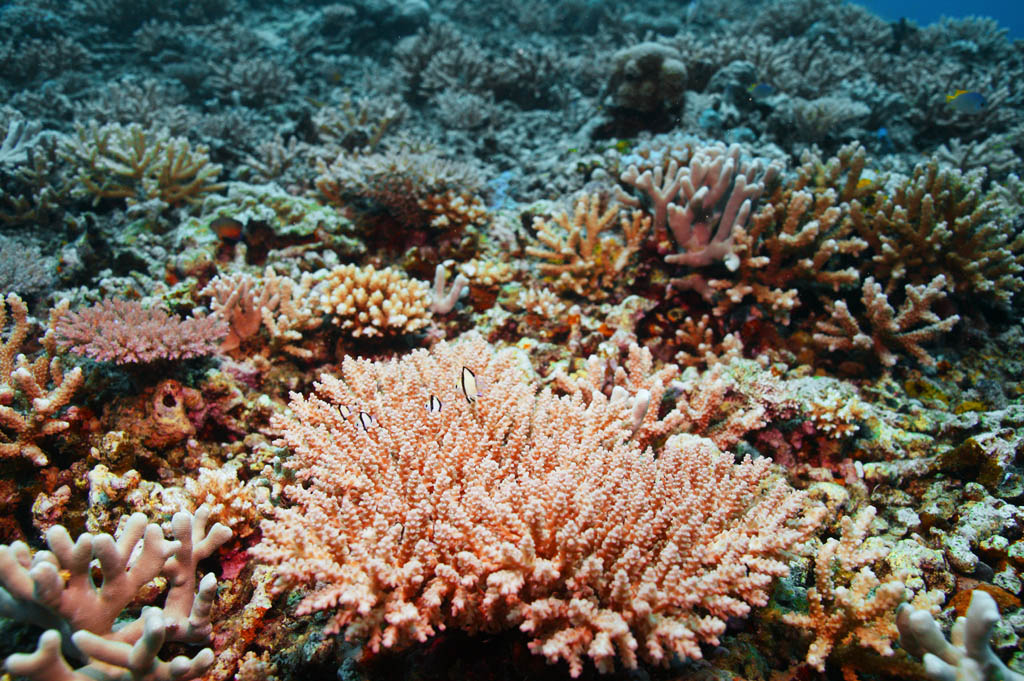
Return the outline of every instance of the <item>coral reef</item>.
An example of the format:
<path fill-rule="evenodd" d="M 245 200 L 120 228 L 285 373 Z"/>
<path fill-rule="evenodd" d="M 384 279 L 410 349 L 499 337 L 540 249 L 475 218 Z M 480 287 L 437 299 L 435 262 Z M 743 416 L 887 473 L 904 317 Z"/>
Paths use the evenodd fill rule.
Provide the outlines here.
<path fill-rule="evenodd" d="M 8 575 L 0 611 L 46 615 L 46 622 L 0 616 L 0 658 L 34 678 L 442 680 L 593 678 L 816 679 L 1006 678 L 1024 672 L 1024 181 L 1024 60 L 1018 28 L 985 16 L 887 20 L 844 0 L 597 1 L 487 0 L 6 0 L 0 3 L 0 532 Z M 217 526 L 218 546 L 181 563 L 182 512 Z M 108 610 L 98 629 L 68 624 L 100 603 Z"/>

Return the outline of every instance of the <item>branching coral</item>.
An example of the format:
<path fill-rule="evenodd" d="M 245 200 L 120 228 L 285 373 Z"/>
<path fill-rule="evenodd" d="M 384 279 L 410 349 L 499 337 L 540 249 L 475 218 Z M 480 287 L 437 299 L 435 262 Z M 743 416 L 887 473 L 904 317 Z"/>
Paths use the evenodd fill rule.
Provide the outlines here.
<path fill-rule="evenodd" d="M 353 265 L 343 265 L 326 272 L 313 291 L 318 309 L 332 318 L 335 323 L 354 337 L 370 337 L 393 336 L 416 332 L 429 324 L 430 287 L 424 282 L 408 278 L 402 271 L 389 267 L 378 269 L 371 265 L 360 267 Z"/>
<path fill-rule="evenodd" d="M 1024 230 L 1009 223 L 1009 218 L 1000 212 L 995 198 L 982 192 L 983 172 L 966 173 L 941 167 L 933 162 L 916 168 L 913 177 L 898 187 L 891 197 L 875 195 L 873 208 L 866 208 L 859 199 L 850 202 L 850 217 L 858 235 L 868 243 L 872 263 L 865 268 L 891 293 L 904 283 L 923 284 L 940 274 L 945 275 L 952 291 L 958 297 L 975 296 L 1007 304 L 1024 286 Z"/>
<path fill-rule="evenodd" d="M 909 354 L 925 365 L 934 365 L 934 359 L 922 346 L 952 329 L 960 319 L 959 314 L 942 317 L 931 308 L 945 297 L 946 280 L 944 275 L 938 275 L 926 285 L 917 286 L 906 284 L 904 292 L 905 298 L 898 310 L 894 310 L 880 284 L 870 277 L 864 281 L 861 301 L 870 331 L 864 331 L 844 300 L 839 300 L 827 306 L 831 319 L 818 320 L 813 338 L 817 345 L 830 351 L 873 351 L 884 366 L 893 366 L 897 360 L 896 350 Z"/>
<path fill-rule="evenodd" d="M 58 357 L 54 326 L 67 307 L 65 302 L 52 311 L 47 331 L 40 340 L 44 352 L 31 362 L 20 351 L 29 331 L 26 306 L 16 294 L 8 294 L 5 305 L 0 300 L 0 331 L 6 326 L 8 307 L 12 316 L 9 335 L 0 345 L 0 459 L 21 455 L 39 466 L 48 464 L 48 458 L 40 446 L 40 441 L 69 429 L 70 423 L 59 416 L 83 381 L 81 369 L 76 367 L 65 374 Z"/>
<path fill-rule="evenodd" d="M 227 276 L 220 275 L 211 280 L 199 295 L 211 296 L 211 306 L 215 316 L 227 322 L 227 333 L 219 348 L 226 352 L 238 350 L 242 343 L 256 335 L 262 326 L 266 331 L 270 341 L 269 348 L 272 353 L 279 350 L 295 357 L 308 358 L 311 352 L 299 345 L 303 332 L 318 328 L 323 323 L 311 292 L 317 279 L 313 275 L 305 274 L 298 281 L 278 274 L 269 266 L 260 280 L 242 272 Z"/>
<path fill-rule="evenodd" d="M 1009 669 L 989 647 L 993 629 L 1000 618 L 998 606 L 993 598 L 982 589 L 975 589 L 965 616 L 957 618 L 952 631 L 951 642 L 947 642 L 929 609 L 906 605 L 900 607 L 897 617 L 901 645 L 912 655 L 923 657 L 925 670 L 928 676 L 936 681 L 953 681 L 958 678 L 973 681 L 1024 681 L 1024 676 Z"/>
<path fill-rule="evenodd" d="M 748 227 L 736 226 L 730 236 L 735 275 L 729 278 L 713 278 L 697 272 L 673 281 L 674 286 L 695 290 L 710 302 L 715 303 L 714 313 L 720 316 L 748 298 L 784 322 L 788 322 L 791 311 L 800 304 L 799 288 L 808 287 L 827 287 L 835 291 L 860 281 L 857 269 L 844 261 L 844 256 L 855 256 L 867 247 L 866 242 L 853 234 L 853 228 L 843 220 L 843 203 L 859 193 L 858 185 L 865 160 L 864 148 L 847 146 L 825 164 L 816 155 L 806 154 L 794 181 L 779 187 L 767 199 L 762 209 L 752 216 Z"/>
<path fill-rule="evenodd" d="M 10 655 L 4 663 L 8 672 L 37 681 L 116 681 L 127 678 L 143 681 L 165 681 L 190 679 L 201 675 L 214 661 L 213 653 L 208 647 L 191 658 L 180 656 L 168 662 L 157 657 L 165 641 L 197 643 L 207 640 L 211 632 L 210 613 L 217 587 L 216 577 L 209 573 L 196 585 L 197 563 L 214 553 L 231 535 L 231 531 L 219 523 L 207 529 L 208 512 L 203 508 L 194 515 L 183 512 L 174 515 L 171 524 L 175 540 L 166 540 L 158 524 L 150 524 L 142 513 L 130 516 L 118 536 L 83 534 L 74 542 L 64 527 L 57 524 L 46 533 L 49 550 L 33 554 L 22 541 L 0 547 L 0 615 L 46 628 L 34 653 Z M 139 617 L 115 629 L 115 623 L 140 589 L 160 574 L 167 578 L 170 585 L 163 608 L 145 608 Z M 94 584 L 91 563 L 97 560 L 104 579 L 99 587 Z M 86 664 L 74 670 L 68 661 Z"/>
<path fill-rule="evenodd" d="M 619 218 L 620 205 L 613 203 L 602 209 L 603 202 L 600 196 L 583 194 L 576 202 L 572 219 L 565 213 L 557 213 L 549 220 L 539 217 L 534 218 L 533 225 L 538 240 L 543 247 L 528 246 L 526 254 L 546 260 L 537 267 L 544 276 L 553 277 L 556 288 L 571 291 L 582 297 L 601 299 L 606 298 L 616 283 L 628 283 L 626 271 L 631 264 L 631 257 L 639 251 L 650 226 L 650 219 L 638 210 Z M 621 240 L 607 233 L 617 220 L 622 233 Z"/>
<path fill-rule="evenodd" d="M 630 165 L 621 175 L 620 180 L 646 194 L 654 208 L 654 227 L 657 235 L 668 224 L 676 245 L 683 252 L 667 255 L 665 259 L 667 263 L 695 266 L 703 266 L 722 260 L 731 271 L 737 269 L 738 261 L 733 252 L 732 233 L 745 224 L 757 199 L 773 181 L 780 168 L 776 163 L 769 163 L 766 169 L 760 160 L 740 162 L 740 145 L 726 146 L 719 144 L 695 149 L 685 165 L 670 156 L 667 165 L 641 171 L 636 165 Z M 631 205 L 639 205 L 638 199 L 622 192 L 620 199 Z"/>
<path fill-rule="evenodd" d="M 441 230 L 458 230 L 480 222 L 487 212 L 478 194 L 480 180 L 475 171 L 466 165 L 446 160 L 432 153 L 399 150 L 363 155 L 341 154 L 329 165 L 320 158 L 317 163 L 318 175 L 315 185 L 330 202 L 341 205 L 362 200 L 368 202 L 371 209 L 386 211 L 404 227 L 415 228 L 431 227 Z"/>
<path fill-rule="evenodd" d="M 220 341 L 227 333 L 227 324 L 215 316 L 199 316 L 180 319 L 159 308 L 147 308 L 137 301 L 106 299 L 93 306 L 72 312 L 64 310 L 57 319 L 54 331 L 59 347 L 96 360 L 113 362 L 117 364 L 147 363 L 162 359 L 175 360 L 214 354 Z"/>
<path fill-rule="evenodd" d="M 837 645 L 857 645 L 870 648 L 883 655 L 893 655 L 892 642 L 897 633 L 894 611 L 907 597 L 907 590 L 900 578 L 892 577 L 882 582 L 868 566 L 888 555 L 891 547 L 880 541 L 865 541 L 876 512 L 874 507 L 867 506 L 854 518 L 842 517 L 840 539 L 829 538 L 820 548 L 814 562 L 815 584 L 807 591 L 808 613 L 785 613 L 782 618 L 786 623 L 812 631 L 815 637 L 808 650 L 806 662 L 820 671 L 824 671 L 826 659 Z M 914 600 L 918 607 L 937 610 L 936 600 L 941 601 L 941 592 L 922 593 Z M 849 586 L 837 586 L 837 577 L 844 582 L 849 580 Z"/>
<path fill-rule="evenodd" d="M 219 165 L 210 163 L 207 149 L 202 145 L 192 146 L 186 138 L 172 136 L 165 130 L 151 131 L 137 124 L 125 125 L 112 123 L 104 125 L 79 125 L 75 135 L 67 138 L 63 150 L 65 157 L 77 170 L 77 179 L 85 193 L 92 195 L 98 201 L 105 198 L 124 199 L 131 203 L 157 199 L 171 206 L 197 202 L 206 194 L 223 189 L 215 180 L 221 169 Z"/>
<path fill-rule="evenodd" d="M 292 503 L 263 525 L 263 540 L 252 553 L 276 565 L 278 592 L 302 584 L 317 585 L 299 606 L 299 613 L 331 611 L 329 630 L 367 637 L 370 650 L 422 640 L 449 626 L 477 633 L 517 627 L 531 635 L 530 649 L 551 661 L 566 660 L 572 677 L 581 674 L 586 656 L 603 672 L 612 669 L 616 655 L 626 667 L 636 667 L 638 657 L 665 666 L 674 654 L 699 659 L 701 642 L 717 643 L 728 618 L 746 616 L 752 607 L 766 604 L 772 579 L 787 572 L 782 553 L 807 538 L 821 520 L 821 511 L 770 473 L 767 458 L 739 463 L 705 439 L 690 435 L 674 436 L 655 457 L 631 439 L 636 416 L 629 402 L 594 393 L 588 406 L 577 396 L 558 397 L 527 380 L 515 351 L 494 352 L 479 336 L 456 344 L 439 343 L 431 353 L 419 350 L 388 364 L 345 358 L 341 378 L 323 374 L 312 396 L 293 395 L 290 415 L 276 418 L 298 482 L 283 493 Z M 476 376 L 472 387 L 467 387 L 466 371 Z"/>

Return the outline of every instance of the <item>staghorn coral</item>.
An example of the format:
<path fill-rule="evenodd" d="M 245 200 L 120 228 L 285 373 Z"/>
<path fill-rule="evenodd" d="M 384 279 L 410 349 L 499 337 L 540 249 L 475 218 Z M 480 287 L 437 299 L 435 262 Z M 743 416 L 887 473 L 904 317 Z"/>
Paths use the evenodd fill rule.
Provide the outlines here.
<path fill-rule="evenodd" d="M 26 121 L 22 119 L 13 119 L 7 123 L 3 141 L 0 144 L 0 167 L 12 166 L 24 163 L 28 160 L 30 150 L 40 142 L 43 136 L 40 123 Z"/>
<path fill-rule="evenodd" d="M 942 167 L 934 160 L 915 168 L 913 177 L 897 187 L 890 198 L 878 193 L 870 209 L 856 199 L 850 201 L 850 218 L 858 235 L 868 243 L 871 260 L 864 268 L 891 293 L 905 283 L 922 284 L 944 274 L 954 296 L 974 296 L 1006 304 L 1024 287 L 1024 230 L 1018 225 L 1011 225 L 1007 216 L 1000 212 L 995 197 L 982 191 L 983 172 L 963 172 Z"/>
<path fill-rule="evenodd" d="M 940 316 L 931 308 L 939 301 L 944 300 L 947 283 L 944 275 L 937 275 L 930 283 L 918 286 L 907 284 L 904 290 L 904 300 L 896 311 L 881 287 L 871 276 L 863 284 L 861 301 L 869 331 L 863 330 L 861 324 L 851 312 L 845 300 L 838 300 L 825 306 L 831 318 L 817 321 L 813 336 L 814 344 L 831 352 L 872 351 L 884 366 L 891 367 L 897 363 L 897 350 L 911 355 L 922 364 L 928 366 L 934 365 L 934 359 L 922 346 L 952 329 L 960 319 L 959 315 Z"/>
<path fill-rule="evenodd" d="M 865 159 L 864 148 L 850 144 L 826 163 L 814 154 L 806 153 L 793 181 L 776 189 L 758 212 L 752 216 L 748 227 L 736 226 L 730 236 L 732 255 L 736 260 L 735 273 L 731 278 L 713 278 L 698 272 L 673 280 L 673 286 L 696 291 L 707 301 L 715 304 L 714 315 L 722 316 L 749 297 L 776 318 L 788 324 L 791 311 L 801 304 L 799 289 L 803 287 L 827 287 L 837 291 L 859 281 L 859 271 L 843 259 L 847 256 L 856 256 L 867 247 L 867 243 L 855 235 L 853 227 L 844 218 L 844 203 L 860 193 L 859 182 Z"/>
<path fill-rule="evenodd" d="M 540 273 L 552 279 L 551 283 L 558 289 L 573 292 L 582 297 L 596 299 L 606 298 L 617 283 L 629 284 L 627 272 L 630 268 L 632 256 L 638 252 L 649 230 L 651 219 L 638 210 L 619 218 L 620 206 L 612 202 L 602 210 L 603 200 L 598 194 L 582 194 L 577 200 L 571 220 L 565 212 L 557 213 L 547 220 L 539 216 L 534 217 L 533 226 L 541 246 L 528 246 L 525 251 L 528 255 L 545 260 L 537 266 Z M 608 235 L 602 236 L 617 220 L 622 233 L 621 239 Z"/>
<path fill-rule="evenodd" d="M 162 359 L 175 360 L 214 354 L 220 340 L 227 333 L 227 323 L 216 317 L 199 316 L 180 319 L 159 308 L 147 308 L 137 301 L 118 299 L 105 299 L 91 307 L 69 312 L 65 307 L 57 319 L 54 331 L 57 344 L 61 348 L 92 359 L 120 364 L 149 363 Z"/>
<path fill-rule="evenodd" d="M 255 152 L 246 156 L 239 171 L 240 177 L 260 183 L 277 182 L 283 184 L 294 182 L 301 173 L 305 171 L 305 162 L 310 151 L 310 145 L 299 141 L 295 136 L 289 136 L 286 141 L 278 132 L 273 138 L 261 141 L 256 147 Z"/>
<path fill-rule="evenodd" d="M 116 123 L 101 125 L 94 124 L 76 126 L 76 134 L 67 138 L 62 148 L 63 157 L 76 169 L 76 179 L 82 193 L 93 196 L 96 203 L 103 199 L 125 199 L 130 205 L 157 199 L 170 206 L 199 202 L 208 193 L 219 191 L 224 187 L 214 182 L 222 167 L 210 162 L 207 148 L 202 145 L 192 146 L 186 138 L 172 136 L 165 130 L 148 130 L 137 124 L 123 125 Z"/>
<path fill-rule="evenodd" d="M 821 508 L 808 506 L 805 495 L 770 477 L 767 459 L 737 463 L 707 440 L 687 434 L 671 438 L 656 457 L 630 439 L 637 416 L 627 401 L 594 393 L 588 406 L 577 396 L 557 397 L 529 381 L 514 350 L 495 353 L 480 337 L 471 337 L 458 344 L 439 343 L 430 354 L 419 349 L 397 361 L 378 363 L 346 357 L 341 379 L 323 374 L 313 396 L 292 395 L 291 414 L 274 418 L 292 455 L 285 464 L 297 478 L 283 493 L 291 503 L 263 525 L 263 541 L 251 551 L 260 560 L 277 565 L 277 592 L 316 582 L 297 612 L 330 611 L 329 630 L 367 638 L 370 650 L 424 640 L 441 628 L 458 627 L 471 632 L 519 628 L 531 636 L 530 649 L 552 661 L 567 660 L 572 677 L 580 675 L 587 656 L 603 671 L 612 669 L 616 655 L 626 667 L 636 667 L 638 657 L 665 666 L 674 654 L 699 659 L 701 642 L 717 643 L 728 617 L 739 617 L 765 602 L 772 578 L 788 572 L 781 554 L 804 539 L 821 521 Z M 469 368 L 485 391 L 463 391 L 459 378 Z M 433 396 L 441 409 L 427 410 Z"/>
<path fill-rule="evenodd" d="M 371 265 L 360 267 L 353 265 L 342 265 L 327 271 L 312 290 L 317 310 L 329 316 L 332 322 L 354 337 L 377 337 L 398 336 L 419 331 L 429 324 L 430 287 L 424 282 L 408 278 L 402 271 L 389 267 L 378 269 Z"/>
<path fill-rule="evenodd" d="M 263 327 L 269 337 L 268 350 L 272 353 L 280 351 L 295 357 L 310 358 L 311 351 L 297 344 L 303 339 L 302 333 L 320 327 L 322 321 L 313 299 L 312 290 L 318 278 L 306 273 L 298 281 L 277 274 L 273 268 L 267 267 L 262 278 L 257 279 L 248 274 L 237 272 L 231 275 L 217 275 L 199 293 L 203 296 L 210 296 L 213 314 L 227 322 L 227 334 L 220 346 L 221 351 L 228 352 L 239 350 L 243 342 L 255 336 Z"/>
<path fill-rule="evenodd" d="M 6 134 L 0 148 L 0 175 L 4 180 L 0 185 L 0 222 L 9 225 L 24 225 L 29 224 L 40 226 L 56 224 L 70 202 L 71 183 L 67 177 L 57 151 L 59 144 L 57 135 L 39 132 L 37 124 L 25 122 L 19 116 L 8 120 Z"/>
<path fill-rule="evenodd" d="M 20 352 L 29 332 L 27 309 L 20 297 L 13 293 L 6 296 L 6 306 L 0 300 L 0 331 L 7 326 L 8 308 L 12 317 L 9 334 L 0 345 L 0 459 L 21 456 L 38 466 L 46 465 L 49 459 L 40 446 L 42 440 L 67 430 L 71 423 L 60 415 L 83 380 L 81 369 L 76 367 L 65 374 L 58 356 L 55 329 L 56 322 L 67 311 L 67 303 L 60 304 L 51 312 L 48 327 L 40 341 L 44 352 L 31 362 Z"/>
<path fill-rule="evenodd" d="M 181 655 L 168 662 L 157 657 L 165 640 L 196 644 L 207 640 L 211 632 L 210 613 L 218 584 L 212 572 L 196 584 L 197 563 L 211 555 L 231 537 L 231 531 L 223 525 L 206 526 L 210 515 L 202 508 L 195 515 L 185 512 L 176 513 L 171 522 L 174 540 L 166 540 L 158 524 L 150 524 L 142 513 L 128 517 L 119 536 L 82 534 L 74 543 L 64 526 L 54 526 L 45 534 L 49 550 L 32 553 L 23 541 L 0 547 L 0 615 L 46 628 L 34 653 L 10 655 L 3 663 L 8 672 L 36 681 L 114 681 L 127 678 L 149 681 L 198 678 L 214 661 L 214 654 L 208 647 L 190 658 Z M 163 607 L 144 608 L 140 616 L 115 629 L 115 623 L 142 587 L 161 574 L 171 584 Z M 97 560 L 104 579 L 98 588 L 93 582 L 91 561 Z M 75 670 L 69 663 L 85 663 Z"/>
<path fill-rule="evenodd" d="M 211 71 L 206 84 L 221 100 L 245 104 L 252 107 L 258 107 L 270 102 L 276 102 L 286 99 L 296 87 L 295 75 L 286 67 L 272 60 L 259 58 L 244 58 L 232 63 L 212 63 L 209 67 Z"/>
<path fill-rule="evenodd" d="M 350 94 L 344 94 L 337 103 L 319 108 L 311 119 L 318 139 L 331 153 L 336 155 L 346 151 L 364 150 L 371 151 L 376 149 L 387 132 L 397 127 L 409 112 L 408 107 L 396 97 L 353 98 Z"/>
<path fill-rule="evenodd" d="M 681 320 L 674 332 L 673 345 L 682 347 L 675 355 L 674 360 L 683 366 L 702 366 L 706 367 L 725 362 L 726 363 L 743 356 L 743 347 L 742 340 L 738 334 L 728 333 L 716 341 L 716 331 L 712 327 L 711 317 L 706 314 L 696 321 L 691 317 L 686 317 Z"/>
<path fill-rule="evenodd" d="M 882 655 L 893 655 L 892 642 L 898 633 L 893 611 L 908 598 L 909 592 L 899 577 L 891 576 L 883 582 L 868 566 L 890 554 L 891 547 L 883 541 L 868 539 L 868 532 L 876 513 L 874 506 L 865 506 L 854 519 L 843 515 L 839 539 L 830 538 L 821 545 L 814 560 L 814 586 L 807 590 L 808 613 L 788 612 L 781 617 L 785 623 L 813 632 L 815 637 L 809 647 L 805 662 L 820 671 L 824 671 L 826 660 L 837 646 L 857 646 L 870 648 Z M 942 598 L 941 592 L 922 592 L 914 596 L 915 607 L 936 613 Z M 849 586 L 837 586 L 837 578 L 844 582 L 849 581 Z"/>
<path fill-rule="evenodd" d="M 636 164 L 630 164 L 620 176 L 621 182 L 638 190 L 653 204 L 655 239 L 661 242 L 664 229 L 669 227 L 678 252 L 666 255 L 666 263 L 700 267 L 722 260 L 728 269 L 735 270 L 739 263 L 733 251 L 732 233 L 745 224 L 757 199 L 782 168 L 776 163 L 769 163 L 766 168 L 760 159 L 744 162 L 740 161 L 741 147 L 737 144 L 731 145 L 713 144 L 686 151 L 683 162 L 679 161 L 671 148 L 666 155 L 667 162 L 642 171 Z M 640 206 L 640 199 L 621 191 L 618 198 L 629 205 Z"/>
<path fill-rule="evenodd" d="M 36 300 L 41 294 L 48 293 L 54 286 L 56 279 L 57 259 L 45 257 L 36 244 L 0 235 L 0 291 L 22 294 L 28 300 Z"/>

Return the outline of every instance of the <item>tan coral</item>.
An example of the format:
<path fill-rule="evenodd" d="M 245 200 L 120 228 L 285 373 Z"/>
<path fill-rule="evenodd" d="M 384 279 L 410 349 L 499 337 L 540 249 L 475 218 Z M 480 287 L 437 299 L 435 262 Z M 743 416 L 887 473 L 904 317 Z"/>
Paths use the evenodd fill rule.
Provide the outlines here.
<path fill-rule="evenodd" d="M 864 281 L 862 296 L 868 329 L 864 330 L 860 322 L 850 311 L 846 301 L 840 300 L 828 306 L 830 318 L 817 321 L 813 338 L 815 344 L 831 352 L 873 351 L 884 366 L 893 366 L 897 360 L 897 350 L 914 356 L 922 365 L 933 366 L 936 360 L 924 349 L 923 344 L 933 341 L 951 330 L 960 319 L 959 314 L 941 317 L 932 308 L 945 298 L 946 280 L 945 275 L 938 275 L 926 285 L 916 286 L 908 284 L 904 287 L 905 299 L 898 309 L 894 309 L 879 283 L 870 277 Z"/>
<path fill-rule="evenodd" d="M 6 307 L 0 299 L 0 330 L 6 325 L 8 307 L 13 317 L 10 334 L 0 345 L 0 459 L 21 456 L 40 466 L 45 465 L 49 460 L 40 445 L 44 438 L 66 431 L 71 424 L 60 415 L 84 379 L 78 366 L 65 374 L 59 360 L 53 329 L 57 319 L 68 309 L 66 301 L 51 311 L 48 329 L 40 340 L 44 352 L 31 362 L 23 354 L 19 354 L 29 331 L 26 306 L 20 297 L 12 293 L 6 297 Z"/>
<path fill-rule="evenodd" d="M 246 273 L 219 275 L 213 279 L 200 291 L 200 295 L 211 297 L 211 307 L 215 315 L 228 322 L 228 333 L 221 345 L 221 350 L 227 352 L 238 350 L 242 343 L 255 336 L 262 327 L 269 336 L 270 342 L 267 350 L 272 354 L 278 351 L 303 359 L 309 358 L 313 353 L 299 344 L 303 338 L 303 332 L 316 329 L 322 322 L 313 299 L 312 290 L 317 278 L 305 272 L 298 281 L 278 273 L 268 265 L 261 280 Z"/>
<path fill-rule="evenodd" d="M 808 613 L 791 612 L 783 615 L 784 622 L 815 633 L 806 658 L 807 663 L 820 671 L 824 671 L 826 659 L 837 645 L 855 645 L 870 648 L 883 655 L 893 655 L 892 642 L 898 635 L 895 619 L 895 608 L 908 598 L 909 592 L 897 575 L 881 581 L 868 565 L 885 558 L 891 547 L 882 541 L 866 539 L 876 512 L 875 507 L 867 506 L 854 518 L 845 515 L 841 520 L 840 539 L 829 538 L 818 550 L 814 566 L 815 585 L 808 590 Z M 935 605 L 941 601 L 941 592 L 917 594 L 914 603 Z M 838 586 L 837 580 L 849 585 Z"/>
<path fill-rule="evenodd" d="M 843 266 L 843 256 L 856 256 L 868 246 L 867 242 L 856 235 L 853 225 L 844 217 L 845 201 L 864 192 L 858 187 L 865 160 L 863 147 L 847 146 L 826 162 L 809 153 L 797 171 L 797 181 L 780 187 L 764 201 L 764 206 L 751 217 L 747 226 L 739 225 L 733 229 L 731 238 L 737 261 L 733 275 L 728 278 L 710 277 L 698 272 L 673 280 L 673 287 L 694 290 L 714 306 L 714 315 L 722 316 L 747 299 L 784 323 L 788 323 L 791 311 L 801 304 L 797 289 L 802 284 L 812 283 L 838 291 L 859 282 L 859 272 L 851 266 Z"/>
<path fill-rule="evenodd" d="M 197 478 L 190 478 L 185 481 L 185 490 L 193 508 L 204 506 L 208 508 L 212 519 L 230 528 L 236 537 L 243 538 L 249 536 L 258 528 L 260 520 L 270 513 L 270 489 L 250 481 L 240 481 L 237 466 L 227 465 L 216 469 L 210 468 L 200 468 Z"/>
<path fill-rule="evenodd" d="M 389 267 L 378 269 L 372 265 L 361 267 L 354 265 L 342 265 L 328 271 L 314 289 L 318 309 L 332 317 L 335 323 L 355 337 L 372 337 L 393 336 L 416 332 L 429 324 L 430 318 L 428 307 L 431 301 L 431 288 L 424 282 L 407 277 L 402 271 Z"/>
<path fill-rule="evenodd" d="M 68 138 L 63 150 L 65 156 L 77 170 L 77 179 L 84 190 L 98 201 L 104 198 L 124 198 L 130 203 L 158 199 L 172 206 L 200 201 L 205 194 L 223 189 L 224 185 L 214 182 L 222 167 L 211 162 L 205 145 L 193 145 L 185 138 L 171 136 L 167 130 L 148 130 L 138 124 L 124 125 L 111 123 L 104 125 L 78 126 L 75 136 Z"/>
<path fill-rule="evenodd" d="M 990 300 L 1009 303 L 1017 292 L 1024 290 L 1024 231 L 1000 213 L 998 198 L 993 194 L 985 195 L 983 189 L 984 171 L 967 173 L 939 167 L 935 160 L 916 168 L 913 177 L 896 188 L 891 197 L 879 194 L 871 208 L 856 200 L 850 203 L 851 220 L 859 235 L 870 245 L 871 263 L 866 269 L 891 293 L 905 283 L 922 285 L 941 273 L 945 275 L 953 293 L 959 296 L 979 295 Z"/>
<path fill-rule="evenodd" d="M 651 219 L 638 210 L 619 218 L 620 205 L 613 203 L 602 208 L 604 201 L 596 194 L 582 194 L 576 202 L 572 219 L 565 213 L 557 213 L 549 219 L 534 217 L 533 227 L 540 245 L 527 247 L 526 254 L 546 261 L 539 264 L 538 269 L 544 275 L 552 278 L 555 286 L 587 298 L 602 299 L 625 277 L 633 255 L 638 252 L 649 230 Z M 621 230 L 621 238 L 607 234 L 617 221 Z"/>

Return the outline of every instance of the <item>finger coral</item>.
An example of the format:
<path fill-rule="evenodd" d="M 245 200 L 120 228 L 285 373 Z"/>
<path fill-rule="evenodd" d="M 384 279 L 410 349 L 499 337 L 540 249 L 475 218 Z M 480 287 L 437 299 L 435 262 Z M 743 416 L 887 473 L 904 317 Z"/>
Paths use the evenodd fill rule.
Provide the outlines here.
<path fill-rule="evenodd" d="M 539 217 L 534 217 L 533 226 L 540 245 L 527 247 L 526 254 L 545 260 L 537 266 L 542 275 L 553 278 L 557 288 L 571 291 L 581 296 L 599 299 L 606 298 L 616 282 L 622 280 L 633 256 L 638 252 L 649 229 L 651 220 L 638 210 L 619 218 L 620 206 L 614 203 L 602 208 L 601 196 L 584 194 L 577 200 L 571 220 L 565 212 L 557 213 L 549 220 Z M 612 235 L 611 229 L 618 220 L 621 238 Z"/>
<path fill-rule="evenodd" d="M 637 415 L 628 401 L 594 392 L 586 405 L 580 395 L 556 397 L 550 389 L 537 390 L 516 350 L 495 351 L 478 335 L 384 363 L 346 357 L 340 377 L 323 374 L 312 395 L 293 394 L 289 413 L 273 420 L 292 456 L 284 463 L 296 477 L 282 495 L 289 503 L 263 524 L 263 540 L 251 551 L 260 560 L 276 565 L 278 592 L 304 586 L 310 589 L 297 613 L 330 612 L 328 631 L 366 638 L 370 651 L 425 640 L 446 627 L 486 633 L 516 627 L 530 636 L 529 649 L 553 662 L 566 660 L 572 677 L 580 676 L 587 657 L 602 671 L 612 670 L 616 657 L 630 669 L 641 659 L 666 666 L 673 656 L 701 658 L 700 643 L 717 644 L 729 618 L 746 616 L 753 606 L 765 605 L 773 578 L 789 572 L 782 555 L 808 537 L 821 521 L 821 507 L 809 506 L 806 496 L 770 474 L 768 459 L 736 461 L 708 440 L 694 435 L 674 435 L 656 455 L 631 439 Z"/>
<path fill-rule="evenodd" d="M 224 186 L 214 183 L 222 167 L 210 162 L 207 148 L 201 145 L 192 146 L 186 138 L 171 136 L 167 130 L 148 130 L 137 124 L 127 126 L 112 123 L 104 125 L 79 126 L 74 136 L 67 139 L 62 153 L 77 170 L 77 180 L 84 192 L 93 196 L 97 202 L 101 199 L 124 199 L 131 203 L 157 199 L 171 206 L 200 200 L 208 193 L 221 190 Z"/>
<path fill-rule="evenodd" d="M 220 523 L 207 528 L 208 512 L 203 508 L 194 515 L 181 511 L 172 518 L 174 540 L 165 539 L 159 525 L 149 523 L 142 513 L 131 515 L 116 539 L 108 535 L 81 534 L 74 542 L 65 528 L 59 525 L 46 532 L 48 551 L 31 552 L 26 544 L 0 545 L 0 615 L 46 628 L 34 653 L 9 655 L 4 664 L 9 673 L 36 681 L 114 681 L 127 678 L 148 681 L 198 678 L 215 660 L 209 647 L 190 658 L 181 655 L 168 662 L 157 657 L 165 641 L 199 643 L 208 639 L 211 631 L 210 614 L 218 580 L 209 573 L 196 586 L 197 563 L 211 555 L 231 537 L 231 531 Z M 143 586 L 161 574 L 170 585 L 163 608 L 145 608 L 139 617 L 115 628 L 115 622 Z M 98 588 L 92 580 L 92 561 L 97 560 L 104 579 Z M 76 670 L 70 663 L 81 664 Z"/>

